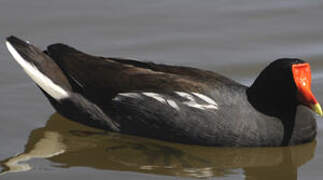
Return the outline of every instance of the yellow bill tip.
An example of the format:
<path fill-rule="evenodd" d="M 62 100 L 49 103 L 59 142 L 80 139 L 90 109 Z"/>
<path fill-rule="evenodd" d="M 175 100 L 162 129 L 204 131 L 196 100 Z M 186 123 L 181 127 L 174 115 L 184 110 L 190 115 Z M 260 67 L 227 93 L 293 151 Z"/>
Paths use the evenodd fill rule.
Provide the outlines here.
<path fill-rule="evenodd" d="M 316 104 L 312 106 L 312 110 L 318 114 L 322 117 L 323 115 L 322 109 L 319 103 L 316 103 Z"/>

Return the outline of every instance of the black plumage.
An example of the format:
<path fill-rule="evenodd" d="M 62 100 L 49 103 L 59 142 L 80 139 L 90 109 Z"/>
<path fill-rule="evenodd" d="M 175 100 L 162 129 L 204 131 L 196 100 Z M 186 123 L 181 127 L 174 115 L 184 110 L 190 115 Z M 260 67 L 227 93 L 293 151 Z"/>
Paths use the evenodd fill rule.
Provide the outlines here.
<path fill-rule="evenodd" d="M 275 61 L 262 71 L 251 87 L 247 87 L 214 72 L 189 67 L 171 66 L 120 58 L 108 58 L 89 55 L 63 44 L 50 45 L 44 53 L 34 46 L 14 37 L 9 37 L 7 40 L 25 60 L 32 64 L 56 84 L 68 92 L 69 96 L 63 99 L 55 99 L 43 90 L 44 93 L 58 112 L 72 120 L 91 126 L 112 131 L 182 143 L 215 146 L 279 146 L 299 144 L 311 141 L 316 137 L 316 124 L 315 119 L 307 107 L 300 105 L 296 98 L 297 89 L 292 76 L 291 68 L 292 64 L 305 63 L 298 59 L 280 59 Z M 298 108 L 303 108 L 308 115 L 303 118 L 296 118 Z"/>

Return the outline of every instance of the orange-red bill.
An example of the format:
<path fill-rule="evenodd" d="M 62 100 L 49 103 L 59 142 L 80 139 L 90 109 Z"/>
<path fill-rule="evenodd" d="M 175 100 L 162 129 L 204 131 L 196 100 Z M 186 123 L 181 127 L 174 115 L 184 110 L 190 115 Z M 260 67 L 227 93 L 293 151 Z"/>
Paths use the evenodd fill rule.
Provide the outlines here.
<path fill-rule="evenodd" d="M 301 64 L 296 64 L 292 65 L 292 71 L 295 83 L 297 87 L 298 92 L 297 97 L 300 102 L 305 105 L 309 107 L 315 112 L 322 116 L 323 114 L 322 110 L 320 105 L 314 96 L 311 90 L 311 72 L 310 65 L 307 63 L 303 63 Z"/>

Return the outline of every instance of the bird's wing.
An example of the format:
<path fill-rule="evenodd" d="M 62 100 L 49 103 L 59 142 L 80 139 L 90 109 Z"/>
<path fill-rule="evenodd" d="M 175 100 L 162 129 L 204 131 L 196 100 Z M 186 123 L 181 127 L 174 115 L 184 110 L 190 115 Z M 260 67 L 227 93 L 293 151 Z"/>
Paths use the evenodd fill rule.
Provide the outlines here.
<path fill-rule="evenodd" d="M 234 82 L 222 76 L 212 72 L 191 68 L 174 66 L 160 65 L 152 63 L 142 62 L 134 60 L 117 58 L 106 58 L 89 55 L 63 44 L 55 44 L 48 47 L 47 54 L 58 64 L 70 81 L 73 87 L 73 90 L 82 94 L 87 98 L 92 101 L 99 104 L 105 104 L 118 94 L 123 92 L 140 91 L 164 93 L 178 91 L 205 92 L 212 83 L 219 84 L 224 83 L 229 84 Z"/>

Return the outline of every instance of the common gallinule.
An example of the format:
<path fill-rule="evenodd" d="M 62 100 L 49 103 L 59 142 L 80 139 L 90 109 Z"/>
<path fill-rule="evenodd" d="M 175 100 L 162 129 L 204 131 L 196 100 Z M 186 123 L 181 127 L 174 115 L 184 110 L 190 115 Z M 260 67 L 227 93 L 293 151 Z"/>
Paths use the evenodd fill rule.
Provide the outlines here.
<path fill-rule="evenodd" d="M 188 67 L 164 65 L 121 58 L 107 58 L 89 55 L 63 44 L 54 44 L 49 46 L 46 51 L 42 51 L 28 42 L 23 41 L 12 36 L 7 38 L 6 44 L 10 53 L 47 97 L 52 105 L 59 113 L 68 118 L 86 125 L 106 130 L 182 143 L 212 146 L 284 146 L 305 143 L 313 140 L 316 135 L 316 122 L 312 110 L 322 116 L 322 111 L 318 102 L 311 92 L 311 76 L 310 65 L 303 60 L 287 58 L 279 59 L 271 63 L 263 70 L 250 87 L 245 86 L 214 72 Z"/>

